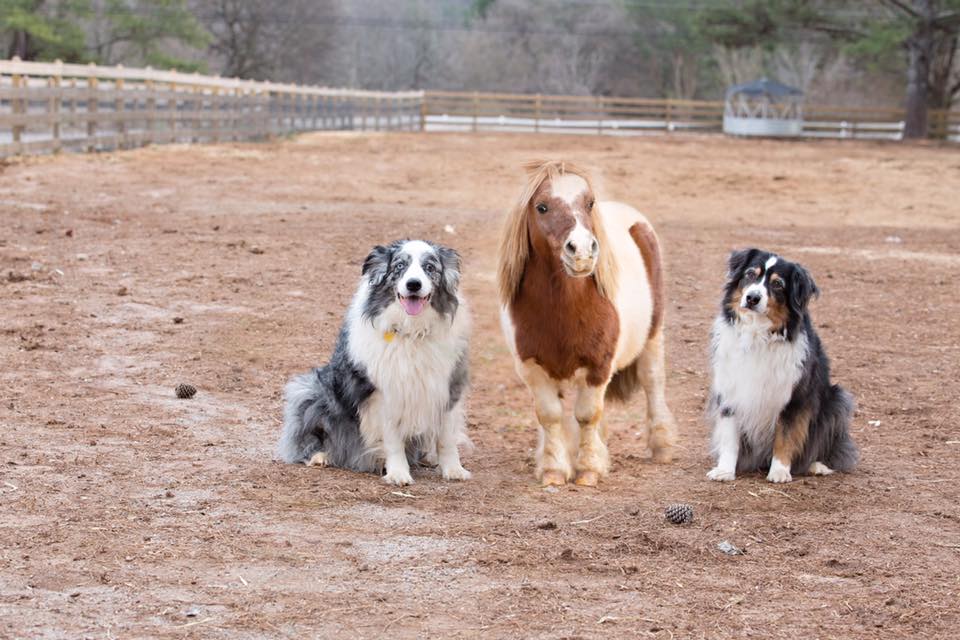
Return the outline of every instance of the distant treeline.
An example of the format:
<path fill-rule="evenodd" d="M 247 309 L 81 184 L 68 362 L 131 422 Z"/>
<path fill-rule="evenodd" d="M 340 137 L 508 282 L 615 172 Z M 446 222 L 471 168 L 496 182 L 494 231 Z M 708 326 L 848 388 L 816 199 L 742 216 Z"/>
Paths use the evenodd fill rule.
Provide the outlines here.
<path fill-rule="evenodd" d="M 960 0 L 283 0 L 0 0 L 0 36 L 8 55 L 31 59 L 180 68 L 240 77 L 370 89 L 437 89 L 715 99 L 731 84 L 768 76 L 805 90 L 810 101 L 842 105 L 905 105 L 919 118 L 926 108 L 950 108 L 960 95 Z"/>

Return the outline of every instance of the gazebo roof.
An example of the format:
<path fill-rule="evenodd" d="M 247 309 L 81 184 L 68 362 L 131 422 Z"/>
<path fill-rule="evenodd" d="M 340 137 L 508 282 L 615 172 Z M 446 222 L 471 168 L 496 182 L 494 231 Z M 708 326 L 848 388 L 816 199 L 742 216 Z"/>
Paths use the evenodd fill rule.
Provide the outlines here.
<path fill-rule="evenodd" d="M 728 99 L 734 95 L 741 94 L 753 97 L 765 97 L 769 99 L 776 100 L 784 98 L 798 97 L 803 95 L 803 91 L 776 81 L 763 78 L 758 80 L 751 82 L 733 86 L 727 89 L 726 96 Z"/>

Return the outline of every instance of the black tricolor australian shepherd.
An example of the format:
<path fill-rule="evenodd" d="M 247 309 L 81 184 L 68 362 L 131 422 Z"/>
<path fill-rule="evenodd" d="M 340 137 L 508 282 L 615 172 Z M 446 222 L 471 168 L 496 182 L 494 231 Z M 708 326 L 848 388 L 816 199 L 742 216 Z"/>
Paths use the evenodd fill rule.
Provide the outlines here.
<path fill-rule="evenodd" d="M 286 462 L 340 467 L 367 472 L 385 471 L 384 482 L 403 486 L 412 482 L 410 465 L 422 462 L 439 465 L 443 478 L 465 480 L 471 476 L 461 463 L 457 446 L 466 441 L 463 403 L 468 374 L 467 358 L 469 319 L 464 300 L 459 296 L 460 258 L 454 250 L 416 239 L 375 247 L 364 262 L 360 284 L 349 309 L 329 364 L 293 378 L 285 388 L 284 426 L 278 448 L 279 457 Z"/>
<path fill-rule="evenodd" d="M 807 303 L 820 292 L 807 270 L 776 255 L 757 249 L 734 252 L 729 259 L 729 271 L 721 312 L 713 325 L 712 346 L 713 381 L 708 410 L 714 425 L 712 443 L 717 465 L 707 474 L 711 480 L 732 481 L 737 471 L 768 469 L 767 481 L 779 483 L 792 481 L 791 473 L 824 475 L 854 468 L 859 454 L 848 433 L 854 405 L 852 397 L 844 389 L 830 383 L 829 362 L 811 321 Z"/>

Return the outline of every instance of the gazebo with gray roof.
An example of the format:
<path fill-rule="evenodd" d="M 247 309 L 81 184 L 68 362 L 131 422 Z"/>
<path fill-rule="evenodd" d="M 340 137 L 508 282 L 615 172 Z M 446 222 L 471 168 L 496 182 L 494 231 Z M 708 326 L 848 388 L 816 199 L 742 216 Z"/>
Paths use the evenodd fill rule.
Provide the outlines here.
<path fill-rule="evenodd" d="M 776 81 L 764 78 L 759 80 L 730 87 L 726 92 L 723 129 L 726 134 L 745 136 L 776 136 L 780 137 L 801 136 L 803 128 L 803 92 L 799 90 Z"/>

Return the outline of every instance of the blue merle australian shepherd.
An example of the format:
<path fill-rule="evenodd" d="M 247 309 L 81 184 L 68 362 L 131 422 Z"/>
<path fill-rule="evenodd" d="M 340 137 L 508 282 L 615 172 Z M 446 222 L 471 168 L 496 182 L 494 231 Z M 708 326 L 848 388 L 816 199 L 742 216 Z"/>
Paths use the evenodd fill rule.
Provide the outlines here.
<path fill-rule="evenodd" d="M 708 412 L 714 423 L 712 442 L 717 465 L 707 474 L 711 480 L 732 481 L 737 471 L 768 470 L 767 481 L 779 483 L 792 481 L 791 473 L 824 475 L 853 469 L 859 453 L 850 438 L 849 427 L 853 411 L 853 399 L 844 389 L 830 382 L 829 361 L 812 324 L 807 303 L 820 292 L 807 270 L 774 254 L 756 249 L 734 252 L 729 259 L 729 271 L 721 311 L 713 326 L 712 345 L 713 380 Z"/>
<path fill-rule="evenodd" d="M 470 473 L 462 467 L 457 446 L 466 441 L 463 401 L 467 383 L 468 313 L 459 292 L 460 259 L 456 251 L 415 239 L 375 247 L 364 262 L 361 279 L 328 365 L 295 377 L 285 387 L 284 425 L 278 448 L 279 458 L 290 463 L 339 467 L 365 472 L 384 472 L 384 482 L 403 486 L 413 482 L 409 466 L 423 462 L 438 465 L 444 479 L 468 480 Z"/>

